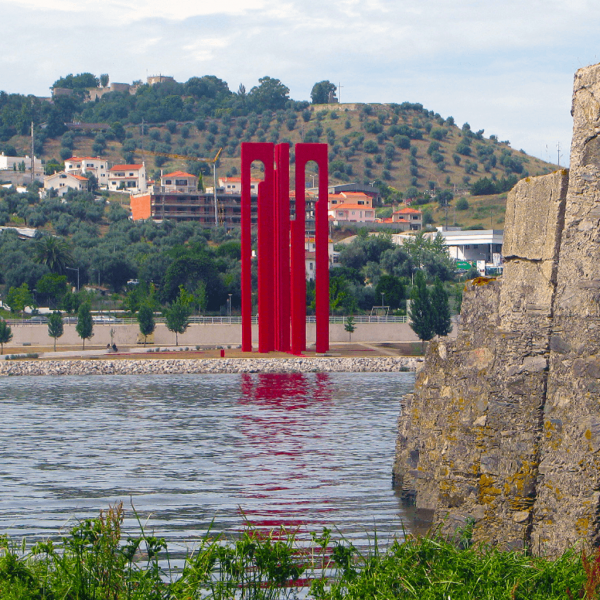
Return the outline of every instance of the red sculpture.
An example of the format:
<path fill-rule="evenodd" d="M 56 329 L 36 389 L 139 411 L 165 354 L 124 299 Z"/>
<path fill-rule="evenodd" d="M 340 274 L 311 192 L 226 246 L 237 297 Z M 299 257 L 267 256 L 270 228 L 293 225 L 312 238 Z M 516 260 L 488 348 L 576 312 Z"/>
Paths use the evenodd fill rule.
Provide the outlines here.
<path fill-rule="evenodd" d="M 259 353 L 277 350 L 299 354 L 306 349 L 305 213 L 306 209 L 305 168 L 308 162 L 315 161 L 319 169 L 319 192 L 315 210 L 316 232 L 315 238 L 316 288 L 316 352 L 323 353 L 329 349 L 329 280 L 328 247 L 328 159 L 327 144 L 296 144 L 295 220 L 290 220 L 289 171 L 289 144 L 255 143 L 241 143 L 241 168 L 242 190 L 241 202 L 242 322 L 242 352 L 252 352 L 251 311 L 251 206 L 250 183 L 251 163 L 256 160 L 263 163 L 265 176 L 258 188 L 258 300 Z"/>

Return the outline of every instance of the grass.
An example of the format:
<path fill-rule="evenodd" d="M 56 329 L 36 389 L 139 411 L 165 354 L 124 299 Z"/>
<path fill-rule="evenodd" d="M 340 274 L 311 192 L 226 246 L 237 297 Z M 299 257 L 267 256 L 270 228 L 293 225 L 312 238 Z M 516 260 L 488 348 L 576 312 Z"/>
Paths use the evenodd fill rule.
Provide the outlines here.
<path fill-rule="evenodd" d="M 47 541 L 28 547 L 25 542 L 18 544 L 6 537 L 0 537 L 0 600 L 142 600 L 188 600 L 203 598 L 223 600 L 237 598 L 266 600 L 296 598 L 299 594 L 320 600 L 390 598 L 430 600 L 504 600 L 596 599 L 600 585 L 600 554 L 597 550 L 591 555 L 571 549 L 554 559 L 532 557 L 522 552 L 505 552 L 486 546 L 472 545 L 468 528 L 454 542 L 432 535 L 393 543 L 386 551 L 378 548 L 376 537 L 371 550 L 361 555 L 352 544 L 343 539 L 335 540 L 326 528 L 321 535 L 313 534 L 311 543 L 299 542 L 294 533 L 283 529 L 265 534 L 249 526 L 233 540 L 208 532 L 194 550 L 187 550 L 182 568 L 174 568 L 165 540 L 149 532 L 138 518 L 139 529 L 134 537 L 125 535 L 122 529 L 124 514 L 121 504 L 102 512 L 98 518 L 81 521 L 57 542 Z"/>

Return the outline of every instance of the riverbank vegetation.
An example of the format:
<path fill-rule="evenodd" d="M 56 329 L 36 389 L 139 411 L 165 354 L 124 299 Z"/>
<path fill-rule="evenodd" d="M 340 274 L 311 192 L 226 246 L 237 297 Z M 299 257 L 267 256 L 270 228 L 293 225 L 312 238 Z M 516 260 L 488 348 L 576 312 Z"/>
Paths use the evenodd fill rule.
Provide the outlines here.
<path fill-rule="evenodd" d="M 600 581 L 600 555 L 571 550 L 556 558 L 536 558 L 517 551 L 506 552 L 471 543 L 468 526 L 456 540 L 447 541 L 434 534 L 393 543 L 386 549 L 378 548 L 376 535 L 370 551 L 359 553 L 348 540 L 339 539 L 327 529 L 302 540 L 298 533 L 281 530 L 265 532 L 248 525 L 241 534 L 232 538 L 208 533 L 194 546 L 174 555 L 164 539 L 149 530 L 135 514 L 139 527 L 134 536 L 123 531 L 124 512 L 121 504 L 102 512 L 98 518 L 83 520 L 56 541 L 39 542 L 31 546 L 0 537 L 0 596 L 2 600 L 98 599 L 125 600 L 214 598 L 220 600 L 237 598 L 268 599 L 296 598 L 299 594 L 320 600 L 391 598 L 430 600 L 470 600 L 474 598 L 494 600 L 543 600 L 583 598 L 589 600 L 597 598 Z"/>

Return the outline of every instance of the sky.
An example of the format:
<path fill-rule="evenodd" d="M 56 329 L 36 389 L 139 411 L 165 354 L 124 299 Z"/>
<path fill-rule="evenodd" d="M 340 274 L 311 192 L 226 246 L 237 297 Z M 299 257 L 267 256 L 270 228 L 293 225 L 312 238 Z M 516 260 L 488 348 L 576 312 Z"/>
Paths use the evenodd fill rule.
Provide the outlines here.
<path fill-rule="evenodd" d="M 48 96 L 51 83 L 68 73 L 108 73 L 112 82 L 130 83 L 157 74 L 170 75 L 182 83 L 193 76 L 214 75 L 226 81 L 233 92 L 243 83 L 248 91 L 264 76 L 276 77 L 289 87 L 292 99 L 309 100 L 313 84 L 326 79 L 340 85 L 339 94 L 342 102 L 418 102 L 444 117 L 453 116 L 459 126 L 468 121 L 472 128 L 511 142 L 512 147 L 555 163 L 560 151 L 560 165 L 568 164 L 572 124 L 570 109 L 574 71 L 600 61 L 600 50 L 597 36 L 600 29 L 600 3 L 593 0 L 417 0 L 221 0 L 215 3 L 204 0 L 52 0 L 0 0 L 3 27 L 0 39 L 0 91 Z"/>

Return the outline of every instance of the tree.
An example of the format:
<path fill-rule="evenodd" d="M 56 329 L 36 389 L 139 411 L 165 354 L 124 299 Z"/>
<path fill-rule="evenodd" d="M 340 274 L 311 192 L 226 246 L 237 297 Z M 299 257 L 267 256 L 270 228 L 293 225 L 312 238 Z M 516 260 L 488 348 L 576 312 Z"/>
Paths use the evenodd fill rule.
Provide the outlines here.
<path fill-rule="evenodd" d="M 188 304 L 180 295 L 165 312 L 166 324 L 169 331 L 175 332 L 176 338 L 176 346 L 178 346 L 178 334 L 184 334 L 189 324 L 190 308 Z"/>
<path fill-rule="evenodd" d="M 380 277 L 376 287 L 376 291 L 377 295 L 384 294 L 384 302 L 393 309 L 398 309 L 402 301 L 405 297 L 405 293 L 404 286 L 400 278 L 392 275 L 385 275 L 385 274 Z"/>
<path fill-rule="evenodd" d="M 3 354 L 3 345 L 11 341 L 13 337 L 12 331 L 10 327 L 5 320 L 0 319 L 0 354 Z"/>
<path fill-rule="evenodd" d="M 352 333 L 356 330 L 356 328 L 353 316 L 348 316 L 345 323 L 344 327 L 345 331 L 349 333 L 349 340 L 351 343 L 351 337 Z"/>
<path fill-rule="evenodd" d="M 154 315 L 152 307 L 149 303 L 143 303 L 140 307 L 137 317 L 138 322 L 141 334 L 144 336 L 144 347 L 146 344 L 147 336 L 152 334 L 155 329 L 155 324 Z"/>
<path fill-rule="evenodd" d="M 338 101 L 337 100 L 336 95 L 337 88 L 334 84 L 327 80 L 325 80 L 314 84 L 311 93 L 311 99 L 313 104 L 324 104 Z"/>
<path fill-rule="evenodd" d="M 289 100 L 289 88 L 283 84 L 280 80 L 266 76 L 259 79 L 259 86 L 253 87 L 248 95 L 248 100 L 255 110 L 259 112 L 266 110 L 277 110 L 284 109 L 287 101 Z"/>
<path fill-rule="evenodd" d="M 433 329 L 436 335 L 441 337 L 449 334 L 452 330 L 451 316 L 448 295 L 439 277 L 436 277 L 431 295 L 431 302 Z"/>
<path fill-rule="evenodd" d="M 36 289 L 38 294 L 44 297 L 53 308 L 57 307 L 60 303 L 68 290 L 67 281 L 67 277 L 64 275 L 58 275 L 54 273 L 48 273 L 39 280 L 36 285 Z"/>
<path fill-rule="evenodd" d="M 27 283 L 23 283 L 22 285 L 16 288 L 12 286 L 9 290 L 6 299 L 8 304 L 13 312 L 23 312 L 26 306 L 33 306 L 34 300 Z"/>
<path fill-rule="evenodd" d="M 70 246 L 66 239 L 60 237 L 50 236 L 45 236 L 35 242 L 34 249 L 34 259 L 36 263 L 47 266 L 51 271 L 60 275 L 66 273 L 66 267 L 73 262 Z"/>
<path fill-rule="evenodd" d="M 422 342 L 424 348 L 424 342 L 432 339 L 435 333 L 433 326 L 432 309 L 430 295 L 427 289 L 425 277 L 422 271 L 417 271 L 415 278 L 415 284 L 411 292 L 411 301 L 409 313 L 410 319 L 410 326 Z"/>
<path fill-rule="evenodd" d="M 56 340 L 63 335 L 64 329 L 61 312 L 55 311 L 49 316 L 48 327 L 48 335 L 54 339 L 54 350 L 56 353 Z"/>
<path fill-rule="evenodd" d="M 84 302 L 79 306 L 78 315 L 78 321 L 76 327 L 77 333 L 83 342 L 83 349 L 85 349 L 85 340 L 93 338 L 93 323 L 91 313 L 91 308 L 89 302 Z"/>
<path fill-rule="evenodd" d="M 99 80 L 101 87 L 107 87 L 109 82 L 109 75 L 107 74 L 101 74 Z"/>

